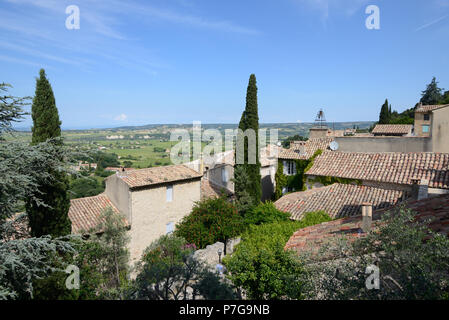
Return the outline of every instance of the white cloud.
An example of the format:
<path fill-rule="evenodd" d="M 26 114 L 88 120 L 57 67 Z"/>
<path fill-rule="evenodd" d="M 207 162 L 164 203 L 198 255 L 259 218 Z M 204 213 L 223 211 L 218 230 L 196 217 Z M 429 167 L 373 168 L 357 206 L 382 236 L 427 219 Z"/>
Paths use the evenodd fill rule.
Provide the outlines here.
<path fill-rule="evenodd" d="M 444 15 L 446 16 L 443 16 L 425 24 L 421 26 L 416 29 L 415 30 L 415 31 L 419 31 L 429 27 L 447 18 L 448 16 L 449 18 L 449 15 Z"/>
<path fill-rule="evenodd" d="M 322 20 L 326 21 L 329 17 L 331 13 L 342 13 L 351 16 L 353 15 L 365 5 L 366 5 L 371 1 L 369 0 L 314 0 L 292 0 L 296 3 L 302 6 L 305 6 L 311 9 L 319 12 Z"/>
<path fill-rule="evenodd" d="M 114 118 L 115 121 L 126 121 L 127 119 L 127 115 L 122 113 L 122 114 L 119 115 Z"/>

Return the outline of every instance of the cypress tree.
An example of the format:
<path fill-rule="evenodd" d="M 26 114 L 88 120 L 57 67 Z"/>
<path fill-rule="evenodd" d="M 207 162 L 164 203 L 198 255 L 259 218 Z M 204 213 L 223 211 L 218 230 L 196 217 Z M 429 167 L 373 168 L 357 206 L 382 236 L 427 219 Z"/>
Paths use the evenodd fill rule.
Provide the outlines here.
<path fill-rule="evenodd" d="M 67 191 L 69 186 L 68 178 L 66 174 L 57 170 L 56 168 L 47 168 L 50 179 L 46 179 L 39 182 L 39 191 L 37 195 L 47 206 L 44 206 L 34 201 L 27 201 L 26 206 L 27 213 L 32 236 L 37 237 L 44 235 L 50 235 L 54 237 L 64 236 L 71 233 L 71 222 L 68 216 L 70 201 Z M 33 98 L 32 111 L 33 126 L 32 129 L 32 144 L 36 144 L 47 141 L 49 139 L 59 138 L 61 135 L 61 123 L 56 105 L 52 88 L 46 76 L 45 71 L 41 68 L 39 78 L 36 79 L 36 86 L 35 97 Z M 54 140 L 55 145 L 62 145 L 61 140 Z"/>
<path fill-rule="evenodd" d="M 236 176 L 235 181 L 235 191 L 238 202 L 241 196 L 248 194 L 252 199 L 253 204 L 256 205 L 260 202 L 262 194 L 260 169 L 258 132 L 259 128 L 258 106 L 257 99 L 257 91 L 256 78 L 254 74 L 251 74 L 247 89 L 246 102 L 246 106 L 241 118 L 239 125 L 239 128 L 244 132 L 249 129 L 255 130 L 256 144 L 255 148 L 256 152 L 256 164 L 250 164 L 248 150 L 249 152 L 248 138 L 245 136 L 244 151 L 244 164 L 236 164 L 236 170 L 238 166 L 242 167 L 234 172 L 238 173 L 244 171 L 249 179 L 246 182 Z"/>
<path fill-rule="evenodd" d="M 391 117 L 390 114 L 391 110 L 389 107 L 388 100 L 386 99 L 384 104 L 382 105 L 381 110 L 379 117 L 379 124 L 389 124 L 390 118 Z"/>

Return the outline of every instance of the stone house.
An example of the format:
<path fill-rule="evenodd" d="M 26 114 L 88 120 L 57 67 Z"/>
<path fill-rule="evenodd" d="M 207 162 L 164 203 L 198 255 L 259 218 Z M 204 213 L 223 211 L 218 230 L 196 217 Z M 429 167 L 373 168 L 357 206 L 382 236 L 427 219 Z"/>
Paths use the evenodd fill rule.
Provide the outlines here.
<path fill-rule="evenodd" d="M 278 153 L 278 159 L 282 162 L 283 168 L 283 174 L 287 176 L 297 175 L 296 160 L 308 160 L 319 150 L 325 151 L 328 150 L 331 143 L 334 139 L 331 137 L 326 137 L 324 138 L 320 138 L 310 139 L 306 141 L 292 141 L 289 149 L 281 148 Z M 292 188 L 284 187 L 282 191 L 283 194 L 290 192 L 297 191 Z"/>
<path fill-rule="evenodd" d="M 347 240 L 352 241 L 366 235 L 370 228 L 366 228 L 366 225 L 370 226 L 372 224 L 371 228 L 375 228 L 379 225 L 382 215 L 391 208 L 383 208 L 381 209 L 371 208 L 370 203 L 364 203 L 365 215 L 360 211 L 357 215 L 346 217 L 301 229 L 295 232 L 290 238 L 283 250 L 293 250 L 296 254 L 301 254 L 305 252 L 317 252 L 323 245 L 331 243 L 344 236 Z M 411 199 L 402 204 L 402 205 L 416 213 L 415 217 L 416 221 L 424 221 L 430 219 L 433 221 L 429 226 L 432 231 L 444 235 L 449 236 L 449 194 L 418 200 Z M 368 224 L 366 221 L 368 216 Z"/>
<path fill-rule="evenodd" d="M 373 187 L 411 192 L 416 184 L 423 179 L 427 181 L 430 195 L 449 193 L 449 153 L 434 153 L 430 152 L 414 153 L 400 153 L 396 152 L 374 153 L 326 151 L 315 159 L 313 165 L 306 173 L 307 180 L 306 181 L 308 189 L 323 186 L 322 179 L 336 178 L 334 180 L 343 179 L 350 183 Z"/>
<path fill-rule="evenodd" d="M 171 165 L 173 166 L 155 167 L 130 171 L 118 172 L 106 179 L 106 189 L 104 193 L 98 196 L 72 200 L 69 212 L 69 216 L 72 221 L 72 232 L 79 233 L 97 225 L 102 211 L 109 206 L 115 212 L 123 217 L 129 227 L 130 243 L 130 252 L 131 262 L 137 261 L 143 252 L 151 243 L 162 235 L 173 232 L 176 224 L 184 217 L 190 213 L 195 202 L 201 199 L 202 187 L 201 174 L 183 165 Z"/>
<path fill-rule="evenodd" d="M 442 108 L 448 107 L 449 105 L 425 105 L 419 104 L 415 111 L 414 121 L 415 133 L 416 135 L 424 137 L 428 137 L 432 136 L 432 125 L 433 119 L 438 119 L 442 117 L 447 116 L 442 113 L 435 113 L 433 112 Z"/>
<path fill-rule="evenodd" d="M 234 184 L 233 180 L 234 176 L 234 171 L 235 159 L 234 150 L 230 150 L 216 154 L 211 157 L 196 160 L 185 164 L 187 166 L 199 172 L 202 172 L 204 176 L 204 180 L 207 180 L 206 184 L 210 184 L 215 188 L 224 189 L 226 193 L 230 195 L 234 193 Z M 277 153 L 279 148 L 270 144 L 269 146 L 262 148 L 261 147 L 259 160 L 261 164 L 260 174 L 261 172 L 262 194 L 262 200 L 271 199 L 274 190 L 276 167 L 277 169 Z"/>

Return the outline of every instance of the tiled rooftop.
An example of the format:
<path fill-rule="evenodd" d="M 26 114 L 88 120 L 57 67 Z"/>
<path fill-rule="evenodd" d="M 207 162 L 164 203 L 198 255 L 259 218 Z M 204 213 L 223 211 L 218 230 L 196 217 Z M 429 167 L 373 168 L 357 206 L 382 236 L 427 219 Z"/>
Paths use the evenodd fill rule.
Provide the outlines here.
<path fill-rule="evenodd" d="M 409 197 L 407 193 L 402 191 L 346 184 L 340 184 L 336 183 L 325 187 L 316 188 L 303 192 L 297 192 L 285 195 L 275 202 L 275 206 L 280 210 L 291 214 L 291 219 L 300 220 L 305 213 L 323 210 L 333 218 L 350 217 L 361 213 L 361 204 L 365 202 L 369 202 L 373 204 L 373 210 L 389 207 Z"/>
<path fill-rule="evenodd" d="M 279 159 L 292 160 L 296 159 L 301 160 L 308 159 L 313 156 L 314 153 L 319 150 L 325 151 L 329 149 L 330 143 L 334 140 L 331 136 L 327 138 L 309 139 L 308 141 L 292 141 L 289 149 L 284 149 L 284 148 L 279 151 Z"/>
<path fill-rule="evenodd" d="M 437 109 L 449 106 L 449 104 L 445 104 L 447 105 L 423 105 L 418 107 L 415 111 L 416 112 L 422 113 L 426 113 L 434 110 Z"/>
<path fill-rule="evenodd" d="M 449 189 L 449 153 L 360 153 L 338 152 L 325 152 L 316 158 L 312 167 L 306 174 L 318 176 L 328 176 L 390 183 L 412 185 L 412 179 L 425 179 L 429 180 L 429 187 L 434 188 L 438 188 Z"/>
<path fill-rule="evenodd" d="M 119 171 L 118 176 L 131 188 L 135 188 L 149 186 L 164 183 L 200 178 L 203 175 L 196 171 L 183 165 L 173 165 L 169 166 L 165 166 L 148 168 L 144 169 L 134 170 L 123 174 Z"/>
<path fill-rule="evenodd" d="M 115 214 L 120 214 L 118 209 L 114 206 L 108 197 L 104 193 L 96 196 L 76 199 L 71 200 L 71 203 L 68 215 L 72 223 L 72 234 L 78 234 L 89 231 L 89 230 L 98 226 L 101 222 L 101 216 L 104 211 L 108 208 L 112 209 Z M 123 218 L 124 225 L 127 226 L 130 224 Z"/>
<path fill-rule="evenodd" d="M 227 196 L 231 196 L 232 192 L 229 190 L 207 179 L 203 178 L 201 182 L 201 199 L 207 199 L 213 197 L 218 197 L 222 195 L 223 193 L 227 195 Z"/>
<path fill-rule="evenodd" d="M 294 233 L 285 246 L 285 249 L 291 249 L 299 253 L 306 251 L 317 251 L 319 247 L 337 239 L 339 237 L 345 237 L 347 240 L 352 241 L 360 237 L 366 236 L 361 229 L 362 223 L 362 215 L 335 220 L 298 230 Z M 406 206 L 418 214 L 414 217 L 420 221 L 431 219 L 429 226 L 433 231 L 449 236 L 449 194 L 445 194 L 437 197 L 417 201 L 407 202 Z M 375 228 L 382 216 L 388 209 L 383 209 L 373 212 L 373 227 Z"/>
<path fill-rule="evenodd" d="M 377 124 L 374 129 L 373 128 L 372 134 L 409 134 L 411 131 L 413 126 L 412 125 L 394 124 Z"/>

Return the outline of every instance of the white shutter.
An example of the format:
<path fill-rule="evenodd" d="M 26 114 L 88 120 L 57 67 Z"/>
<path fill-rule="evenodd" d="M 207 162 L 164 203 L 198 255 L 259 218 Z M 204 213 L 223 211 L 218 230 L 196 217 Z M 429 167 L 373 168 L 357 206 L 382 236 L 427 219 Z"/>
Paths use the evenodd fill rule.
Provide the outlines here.
<path fill-rule="evenodd" d="M 174 223 L 172 222 L 170 222 L 166 224 L 166 234 L 170 234 L 174 232 Z"/>
<path fill-rule="evenodd" d="M 171 185 L 169 186 L 167 186 L 166 193 L 166 201 L 168 202 L 172 202 L 173 198 L 173 186 Z"/>
<path fill-rule="evenodd" d="M 283 163 L 283 174 L 288 175 L 288 162 L 284 160 Z"/>
<path fill-rule="evenodd" d="M 222 176 L 222 181 L 223 183 L 227 183 L 228 181 L 228 173 L 225 167 L 222 167 L 222 172 L 221 170 Z"/>

